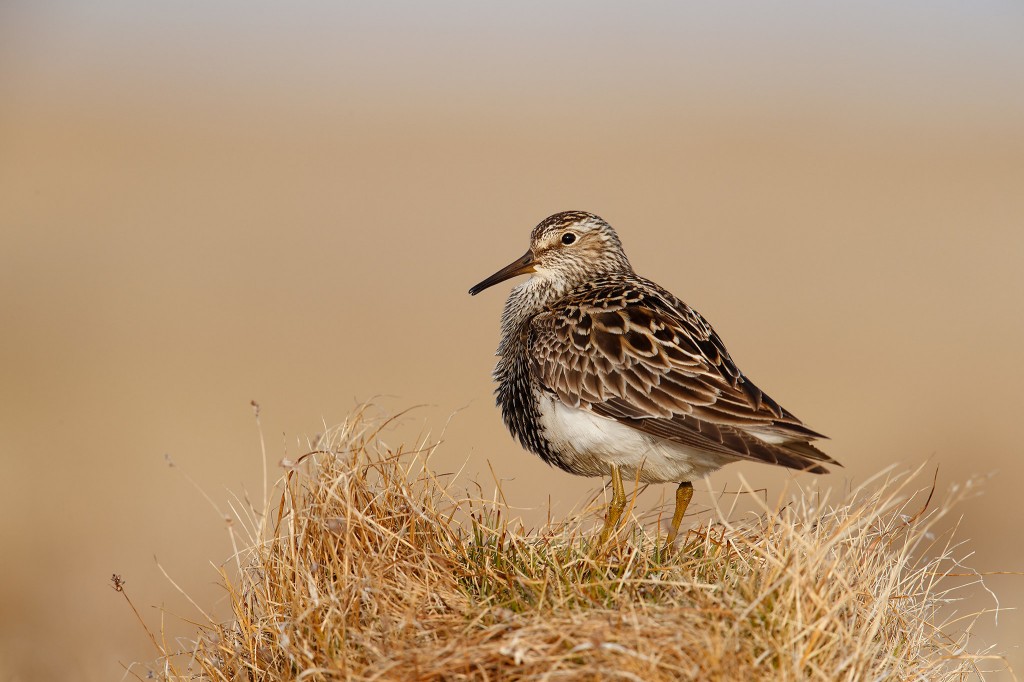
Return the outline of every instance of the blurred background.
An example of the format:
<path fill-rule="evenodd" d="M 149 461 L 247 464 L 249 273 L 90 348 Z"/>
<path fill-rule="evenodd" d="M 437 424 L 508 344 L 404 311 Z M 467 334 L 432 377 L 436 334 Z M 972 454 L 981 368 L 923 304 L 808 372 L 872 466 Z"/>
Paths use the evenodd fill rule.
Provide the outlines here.
<path fill-rule="evenodd" d="M 991 478 L 955 515 L 968 565 L 985 572 L 1024 568 L 1020 501 L 1024 315 L 1024 6 L 1018 2 L 698 3 L 492 3 L 178 2 L 6 0 L 0 6 L 0 536 L 0 680 L 119 680 L 126 665 L 143 677 L 155 651 L 108 577 L 119 572 L 148 626 L 172 638 L 192 636 L 198 613 L 165 578 L 160 567 L 212 615 L 230 614 L 214 570 L 231 554 L 223 521 L 185 476 L 193 478 L 223 511 L 234 494 L 262 497 L 260 438 L 249 401 L 257 399 L 271 463 L 305 452 L 305 442 L 373 396 L 389 412 L 421 404 L 388 439 L 445 434 L 433 465 L 493 490 L 491 467 L 526 520 L 567 513 L 600 485 L 550 469 L 508 437 L 493 406 L 490 376 L 506 284 L 470 299 L 466 289 L 525 251 L 532 226 L 559 209 L 593 210 L 616 226 L 636 269 L 674 291 L 712 320 L 746 374 L 813 427 L 832 436 L 826 450 L 846 467 L 815 482 L 842 492 L 891 464 L 937 468 L 940 491 L 977 474 Z M 1024 616 L 1011 610 L 977 622 L 974 649 L 993 644 L 1024 672 Z M 736 490 L 741 475 L 775 498 L 793 475 L 758 465 L 733 465 L 711 477 L 712 488 Z M 992 576 L 987 582 L 1006 608 L 1024 606 L 1024 577 Z M 700 483 L 689 523 L 705 518 L 712 497 Z M 669 485 L 644 496 L 646 510 L 672 496 Z M 996 606 L 986 597 L 961 605 L 965 612 Z"/>

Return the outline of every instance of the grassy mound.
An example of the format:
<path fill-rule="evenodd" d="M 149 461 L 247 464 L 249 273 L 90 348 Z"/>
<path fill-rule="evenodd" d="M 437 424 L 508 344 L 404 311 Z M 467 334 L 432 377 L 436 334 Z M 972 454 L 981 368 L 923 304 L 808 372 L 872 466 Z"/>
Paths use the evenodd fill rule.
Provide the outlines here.
<path fill-rule="evenodd" d="M 977 662 L 989 657 L 964 653 L 973 616 L 957 618 L 950 605 L 961 591 L 981 580 L 958 565 L 948 538 L 934 538 L 931 531 L 954 499 L 929 505 L 930 491 L 916 491 L 910 475 L 883 476 L 834 503 L 816 493 L 799 491 L 784 505 L 733 523 L 722 514 L 688 533 L 671 552 L 652 531 L 632 519 L 605 548 L 595 547 L 595 512 L 528 530 L 509 522 L 503 505 L 457 494 L 451 481 L 439 480 L 426 465 L 429 451 L 405 454 L 385 448 L 377 439 L 379 425 L 358 414 L 323 438 L 317 450 L 287 467 L 269 513 L 245 512 L 236 569 L 221 571 L 234 613 L 230 623 L 205 623 L 192 651 L 165 656 L 162 674 L 169 679 L 252 680 L 517 680 L 521 679 L 738 680 L 957 680 L 978 674 Z"/>

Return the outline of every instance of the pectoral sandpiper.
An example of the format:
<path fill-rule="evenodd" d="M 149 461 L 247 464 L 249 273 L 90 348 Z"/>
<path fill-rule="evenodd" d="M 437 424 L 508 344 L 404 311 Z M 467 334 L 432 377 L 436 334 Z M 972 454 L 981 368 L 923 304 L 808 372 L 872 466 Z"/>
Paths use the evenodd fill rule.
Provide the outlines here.
<path fill-rule="evenodd" d="M 678 482 L 668 542 L 674 541 L 693 490 L 690 481 L 736 460 L 752 460 L 817 473 L 828 472 L 820 463 L 839 464 L 810 443 L 821 437 L 753 384 L 737 367 L 716 332 L 702 316 L 668 291 L 633 272 L 615 230 L 598 216 L 584 212 L 562 212 L 545 219 L 533 229 L 528 252 L 469 290 L 472 296 L 495 284 L 521 274 L 532 273 L 532 277 L 512 290 L 504 309 L 495 378 L 497 399 L 506 425 L 523 446 L 551 464 L 579 476 L 611 476 L 613 496 L 601 535 L 602 544 L 617 524 L 626 504 L 622 476 L 649 483 Z"/>

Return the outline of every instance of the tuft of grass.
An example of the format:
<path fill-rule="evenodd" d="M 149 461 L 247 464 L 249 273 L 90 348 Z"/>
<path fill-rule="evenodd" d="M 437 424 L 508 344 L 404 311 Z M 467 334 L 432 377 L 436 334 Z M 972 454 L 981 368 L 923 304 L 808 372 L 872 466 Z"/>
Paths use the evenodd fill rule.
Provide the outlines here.
<path fill-rule="evenodd" d="M 506 505 L 455 492 L 454 481 L 437 477 L 428 466 L 430 449 L 388 448 L 377 438 L 382 425 L 361 411 L 321 438 L 315 450 L 286 468 L 267 510 L 242 508 L 235 567 L 220 572 L 233 615 L 229 622 L 206 621 L 188 652 L 163 651 L 162 677 L 174 680 L 525 680 L 529 679 L 726 680 L 956 680 L 983 676 L 980 666 L 999 657 L 969 651 L 968 635 L 978 614 L 958 615 L 953 607 L 965 588 L 979 587 L 980 577 L 960 565 L 951 537 L 933 534 L 941 518 L 965 495 L 966 485 L 954 489 L 947 500 L 930 504 L 933 491 L 915 489 L 914 474 L 884 473 L 832 503 L 825 494 L 796 489 L 786 502 L 735 521 L 720 509 L 673 547 L 634 517 L 607 547 L 595 547 L 594 512 L 528 529 L 510 520 Z"/>

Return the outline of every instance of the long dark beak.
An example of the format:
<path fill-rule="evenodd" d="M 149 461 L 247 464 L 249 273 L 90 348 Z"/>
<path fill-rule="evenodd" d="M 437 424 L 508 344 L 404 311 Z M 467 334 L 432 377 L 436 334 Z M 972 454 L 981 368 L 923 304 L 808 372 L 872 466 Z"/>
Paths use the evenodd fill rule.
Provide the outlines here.
<path fill-rule="evenodd" d="M 508 265 L 476 285 L 469 289 L 469 294 L 474 296 L 484 290 L 498 283 L 518 275 L 527 273 L 534 272 L 534 256 L 529 250 L 526 254 Z"/>

